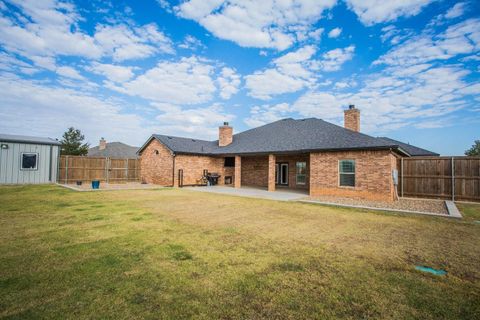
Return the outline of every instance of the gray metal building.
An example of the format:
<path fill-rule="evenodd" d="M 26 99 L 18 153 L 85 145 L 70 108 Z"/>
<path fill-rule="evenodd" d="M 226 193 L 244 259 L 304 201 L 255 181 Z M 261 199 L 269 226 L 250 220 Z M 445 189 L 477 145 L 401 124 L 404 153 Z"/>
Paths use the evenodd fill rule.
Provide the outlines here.
<path fill-rule="evenodd" d="M 14 135 L 0 134 L 0 184 L 39 184 L 56 182 L 57 178 L 60 147 L 60 143 L 54 139 L 48 138 L 26 136 Z"/>

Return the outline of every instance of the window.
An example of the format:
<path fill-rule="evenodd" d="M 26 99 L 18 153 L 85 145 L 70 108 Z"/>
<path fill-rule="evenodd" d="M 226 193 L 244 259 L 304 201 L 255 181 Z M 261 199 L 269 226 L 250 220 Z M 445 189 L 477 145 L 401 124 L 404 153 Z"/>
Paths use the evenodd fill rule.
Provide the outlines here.
<path fill-rule="evenodd" d="M 339 163 L 339 186 L 355 187 L 355 160 L 340 160 Z"/>
<path fill-rule="evenodd" d="M 305 185 L 306 183 L 306 162 L 297 162 L 296 165 L 296 184 L 299 185 Z"/>
<path fill-rule="evenodd" d="M 38 154 L 36 153 L 22 153 L 21 156 L 21 169 L 24 170 L 37 170 Z"/>
<path fill-rule="evenodd" d="M 235 167 L 235 157 L 225 157 L 224 160 L 224 167 Z"/>

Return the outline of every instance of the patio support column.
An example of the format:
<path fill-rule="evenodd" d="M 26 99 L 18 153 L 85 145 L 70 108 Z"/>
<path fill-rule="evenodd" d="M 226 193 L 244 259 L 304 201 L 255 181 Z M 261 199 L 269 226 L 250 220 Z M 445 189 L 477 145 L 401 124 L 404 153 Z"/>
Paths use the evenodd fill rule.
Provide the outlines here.
<path fill-rule="evenodd" d="M 276 159 L 275 155 L 271 154 L 269 154 L 268 159 L 268 191 L 275 191 L 275 175 Z"/>
<path fill-rule="evenodd" d="M 235 156 L 235 164 L 234 183 L 234 187 L 236 188 L 240 188 L 241 186 L 241 157 L 239 156 Z"/>

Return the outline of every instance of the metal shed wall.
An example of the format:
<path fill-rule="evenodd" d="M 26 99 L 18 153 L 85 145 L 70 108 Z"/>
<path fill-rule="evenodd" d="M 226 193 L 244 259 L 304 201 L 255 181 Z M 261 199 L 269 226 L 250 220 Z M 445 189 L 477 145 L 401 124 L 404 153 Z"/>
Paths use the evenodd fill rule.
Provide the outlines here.
<path fill-rule="evenodd" d="M 0 141 L 2 145 L 8 145 L 7 149 L 0 148 L 0 184 L 38 184 L 56 182 L 58 169 L 59 146 L 55 145 L 34 144 L 30 143 L 6 142 Z M 29 152 L 38 153 L 37 166 L 37 170 L 21 170 L 21 156 L 22 152 Z"/>

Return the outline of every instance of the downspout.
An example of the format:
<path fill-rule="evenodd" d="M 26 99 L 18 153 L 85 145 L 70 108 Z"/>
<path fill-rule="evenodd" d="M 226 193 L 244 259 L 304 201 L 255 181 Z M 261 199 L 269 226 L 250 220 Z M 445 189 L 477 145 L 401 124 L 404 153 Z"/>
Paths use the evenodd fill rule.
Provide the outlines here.
<path fill-rule="evenodd" d="M 175 153 L 172 152 L 172 161 L 173 159 L 172 168 L 172 187 L 176 186 L 175 185 L 174 183 L 175 179 L 175 155 L 176 157 Z"/>

